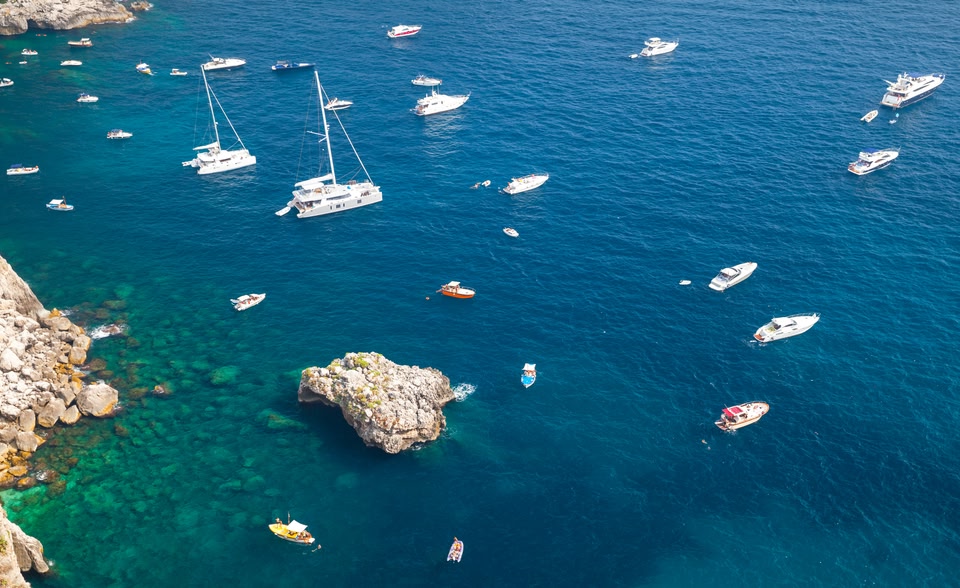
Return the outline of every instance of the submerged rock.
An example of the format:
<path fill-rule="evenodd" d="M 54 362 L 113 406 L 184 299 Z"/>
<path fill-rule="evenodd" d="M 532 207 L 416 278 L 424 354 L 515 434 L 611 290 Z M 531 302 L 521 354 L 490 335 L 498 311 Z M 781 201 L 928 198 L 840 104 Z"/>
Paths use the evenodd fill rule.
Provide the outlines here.
<path fill-rule="evenodd" d="M 298 392 L 299 401 L 306 404 L 317 403 L 340 407 L 345 419 L 357 432 L 365 444 L 394 454 L 409 448 L 415 444 L 435 440 L 446 425 L 442 407 L 455 398 L 449 379 L 436 369 L 399 365 L 376 353 L 349 353 L 344 358 L 335 360 L 326 368 L 312 367 L 303 371 Z"/>

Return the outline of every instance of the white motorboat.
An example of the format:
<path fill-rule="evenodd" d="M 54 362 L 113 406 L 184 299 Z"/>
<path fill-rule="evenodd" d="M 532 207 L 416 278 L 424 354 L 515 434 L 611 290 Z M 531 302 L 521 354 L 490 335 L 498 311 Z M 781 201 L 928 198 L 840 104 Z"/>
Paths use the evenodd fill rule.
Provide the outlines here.
<path fill-rule="evenodd" d="M 82 65 L 82 61 L 76 60 L 65 60 L 60 63 L 61 66 L 80 66 Z"/>
<path fill-rule="evenodd" d="M 132 137 L 133 135 L 132 133 L 118 129 L 111 129 L 107 134 L 107 139 L 126 139 Z"/>
<path fill-rule="evenodd" d="M 673 52 L 679 46 L 679 40 L 675 41 L 664 41 L 657 37 L 653 37 L 644 42 L 645 47 L 639 54 L 639 56 L 646 57 L 650 57 Z"/>
<path fill-rule="evenodd" d="M 945 75 L 941 73 L 927 74 L 928 75 L 903 73 L 898 75 L 896 82 L 885 81 L 889 86 L 881 101 L 881 105 L 893 108 L 902 108 L 930 96 L 945 80 Z"/>
<path fill-rule="evenodd" d="M 188 75 L 188 72 L 179 70 L 178 68 L 173 68 L 170 73 L 169 75 L 174 76 L 184 76 Z"/>
<path fill-rule="evenodd" d="M 327 110 L 323 108 L 325 93 L 319 79 L 318 73 L 314 71 L 318 95 L 317 108 L 320 114 L 318 122 L 322 122 L 319 132 L 311 133 L 320 137 L 321 146 L 325 144 L 329 163 L 329 173 L 296 183 L 292 198 L 285 207 L 275 213 L 280 217 L 295 209 L 299 219 L 325 215 L 370 205 L 382 201 L 382 194 L 379 186 L 374 184 L 356 150 L 335 110 L 332 112 L 352 149 L 365 178 L 359 181 L 350 179 L 345 185 L 337 182 L 326 114 Z"/>
<path fill-rule="evenodd" d="M 549 174 L 545 173 L 536 173 L 518 178 L 512 178 L 510 183 L 501 190 L 507 194 L 513 195 L 532 190 L 541 186 L 549 179 Z"/>
<path fill-rule="evenodd" d="M 442 84 L 442 80 L 438 78 L 431 77 L 421 74 L 420 74 L 411 81 L 412 84 L 422 86 L 438 86 Z"/>
<path fill-rule="evenodd" d="M 387 32 L 387 36 L 390 38 L 397 38 L 413 36 L 420 32 L 422 25 L 405 25 L 401 24 L 390 28 Z"/>
<path fill-rule="evenodd" d="M 895 148 L 882 149 L 884 150 L 870 149 L 866 149 L 860 152 L 858 159 L 848 165 L 848 171 L 858 175 L 865 175 L 888 166 L 899 156 L 899 150 Z"/>
<path fill-rule="evenodd" d="M 215 57 L 211 55 L 211 60 L 202 64 L 201 68 L 206 71 L 237 68 L 245 65 L 246 61 L 244 59 L 236 58 L 225 58 Z"/>
<path fill-rule="evenodd" d="M 879 114 L 879 110 L 873 110 L 862 116 L 860 120 L 868 123 L 872 121 Z"/>
<path fill-rule="evenodd" d="M 519 236 L 519 232 L 514 229 L 510 227 L 505 227 L 503 230 L 504 233 L 509 236 L 515 238 Z"/>
<path fill-rule="evenodd" d="M 65 199 L 55 199 L 46 204 L 46 206 L 49 209 L 57 211 L 70 211 L 74 210 L 74 206 L 66 203 Z"/>
<path fill-rule="evenodd" d="M 433 90 L 431 94 L 423 98 L 418 100 L 417 105 L 414 109 L 414 113 L 420 116 L 424 116 L 446 112 L 459 108 L 468 100 L 470 95 L 448 95 L 440 94 Z"/>
<path fill-rule="evenodd" d="M 715 423 L 721 430 L 728 431 L 732 431 L 747 426 L 756 422 L 769 411 L 769 404 L 763 402 L 755 401 L 724 408 L 719 419 Z"/>
<path fill-rule="evenodd" d="M 76 101 L 79 103 L 94 103 L 98 102 L 99 98 L 95 96 L 85 93 L 80 93 Z"/>
<path fill-rule="evenodd" d="M 757 263 L 753 262 L 747 262 L 730 267 L 723 268 L 715 278 L 710 282 L 709 287 L 716 291 L 722 291 L 739 283 L 747 279 L 754 272 L 757 267 Z"/>
<path fill-rule="evenodd" d="M 88 38 L 82 38 L 78 41 L 68 41 L 68 45 L 72 47 L 93 47 L 93 42 Z"/>
<path fill-rule="evenodd" d="M 21 51 L 21 55 L 28 56 L 34 56 L 38 55 L 38 52 L 34 50 L 25 48 Z"/>
<path fill-rule="evenodd" d="M 8 87 L 14 85 L 14 83 L 11 79 L 7 78 L 0 78 L 0 87 Z"/>
<path fill-rule="evenodd" d="M 141 62 L 136 65 L 136 70 L 140 73 L 147 75 L 153 75 L 152 71 L 149 65 L 145 63 Z"/>
<path fill-rule="evenodd" d="M 309 68 L 315 67 L 313 63 L 305 62 L 292 62 L 284 60 L 281 60 L 276 62 L 276 64 L 270 67 L 274 71 L 282 71 Z"/>
<path fill-rule="evenodd" d="M 231 303 L 235 304 L 234 307 L 237 311 L 242 311 L 257 305 L 265 299 L 265 293 L 258 294 L 245 294 L 236 299 L 231 299 Z"/>
<path fill-rule="evenodd" d="M 39 169 L 39 166 L 24 166 L 21 164 L 14 164 L 9 167 L 6 171 L 6 175 L 26 175 L 31 174 L 38 173 Z"/>
<path fill-rule="evenodd" d="M 818 313 L 811 314 L 800 314 L 774 318 L 768 323 L 759 328 L 753 336 L 758 341 L 764 343 L 786 338 L 804 333 L 817 323 L 820 317 Z"/>
<path fill-rule="evenodd" d="M 195 147 L 193 151 L 198 151 L 197 156 L 192 160 L 183 162 L 183 166 L 188 166 L 196 168 L 199 175 L 217 173 L 234 170 L 256 164 L 256 157 L 249 153 L 223 109 L 217 98 L 216 103 L 235 137 L 240 149 L 222 149 L 215 112 L 213 106 L 215 95 L 210 88 L 205 75 L 205 70 L 201 70 L 206 91 L 215 141 L 209 144 Z"/>
<path fill-rule="evenodd" d="M 521 382 L 524 387 L 528 388 L 534 384 L 536 380 L 537 375 L 536 368 L 536 364 L 526 363 L 523 368 L 521 378 Z"/>
<path fill-rule="evenodd" d="M 339 110 L 343 110 L 348 108 L 353 105 L 352 101 L 341 99 L 335 97 L 330 99 L 324 107 L 324 109 L 330 111 Z"/>

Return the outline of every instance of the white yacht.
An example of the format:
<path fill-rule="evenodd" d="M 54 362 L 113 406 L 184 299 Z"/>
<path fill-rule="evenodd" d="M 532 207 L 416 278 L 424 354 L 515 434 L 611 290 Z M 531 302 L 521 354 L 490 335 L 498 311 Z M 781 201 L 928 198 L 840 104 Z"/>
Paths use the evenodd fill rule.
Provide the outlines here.
<path fill-rule="evenodd" d="M 121 129 L 111 129 L 107 134 L 107 139 L 125 139 L 130 138 L 134 135 L 132 133 L 125 131 Z"/>
<path fill-rule="evenodd" d="M 82 65 L 82 61 L 76 60 L 65 60 L 60 63 L 61 66 L 80 66 Z"/>
<path fill-rule="evenodd" d="M 387 35 L 390 38 L 398 38 L 412 36 L 420 32 L 422 25 L 406 25 L 400 24 L 393 27 L 388 30 Z"/>
<path fill-rule="evenodd" d="M 442 80 L 438 78 L 427 76 L 423 74 L 420 74 L 411 81 L 412 84 L 422 86 L 438 86 L 442 84 Z"/>
<path fill-rule="evenodd" d="M 188 75 L 188 72 L 179 70 L 178 68 L 172 68 L 172 69 L 169 75 L 174 76 L 184 76 Z"/>
<path fill-rule="evenodd" d="M 247 62 L 243 59 L 237 58 L 226 58 L 214 57 L 210 55 L 211 60 L 202 64 L 201 66 L 202 70 L 209 71 L 213 70 L 228 69 L 244 66 Z"/>
<path fill-rule="evenodd" d="M 848 171 L 858 175 L 865 175 L 888 166 L 899 156 L 899 150 L 894 148 L 880 150 L 874 149 L 866 149 L 860 152 L 858 159 L 848 165 Z"/>
<path fill-rule="evenodd" d="M 249 153 L 217 99 L 216 102 L 241 148 L 224 150 L 221 146 L 217 120 L 213 107 L 215 96 L 209 86 L 205 74 L 205 70 L 201 69 L 209 106 L 215 141 L 206 145 L 195 147 L 193 151 L 198 151 L 197 156 L 192 160 L 183 162 L 183 166 L 196 167 L 198 175 L 203 175 L 228 171 L 256 164 L 256 157 Z"/>
<path fill-rule="evenodd" d="M 639 54 L 639 56 L 646 57 L 651 57 L 672 52 L 679 46 L 679 40 L 675 41 L 663 41 L 658 37 L 653 37 L 644 42 L 645 47 Z"/>
<path fill-rule="evenodd" d="M 353 102 L 351 101 L 335 97 L 330 99 L 324 107 L 327 111 L 342 110 L 347 109 L 353 105 Z"/>
<path fill-rule="evenodd" d="M 76 101 L 79 103 L 94 103 L 98 102 L 99 98 L 97 96 L 93 96 L 86 93 L 80 93 Z"/>
<path fill-rule="evenodd" d="M 715 278 L 710 282 L 709 287 L 716 291 L 723 291 L 747 279 L 755 270 L 758 264 L 754 262 L 747 262 L 730 267 L 723 268 Z"/>
<path fill-rule="evenodd" d="M 897 82 L 884 81 L 888 84 L 888 88 L 882 99 L 881 104 L 895 109 L 907 106 L 931 95 L 933 91 L 945 81 L 945 75 L 941 73 L 924 75 L 903 73 L 897 76 Z"/>
<path fill-rule="evenodd" d="M 512 178 L 509 184 L 501 190 L 506 194 L 513 195 L 532 190 L 541 186 L 549 179 L 549 174 L 545 173 L 536 173 L 518 178 Z"/>
<path fill-rule="evenodd" d="M 11 79 L 7 78 L 0 78 L 0 87 L 6 87 L 14 85 L 14 83 Z"/>
<path fill-rule="evenodd" d="M 817 312 L 812 314 L 800 314 L 774 318 L 768 323 L 758 329 L 754 335 L 755 340 L 764 343 L 790 337 L 804 333 L 817 323 L 820 317 Z"/>
<path fill-rule="evenodd" d="M 325 97 L 325 92 L 320 83 L 318 73 L 314 71 L 318 93 L 318 108 L 322 125 L 320 132 L 312 133 L 321 137 L 321 144 L 325 144 L 329 162 L 329 173 L 296 183 L 292 198 L 285 207 L 274 213 L 281 217 L 296 208 L 298 218 L 306 218 L 330 214 L 369 205 L 382 201 L 381 188 L 373 183 L 366 169 L 335 110 L 332 112 L 352 149 L 365 178 L 359 181 L 351 180 L 344 184 L 338 183 L 335 171 L 330 139 L 330 130 L 327 124 L 326 110 L 323 106 Z"/>
<path fill-rule="evenodd" d="M 67 44 L 72 47 L 93 47 L 93 42 L 88 38 L 82 38 L 78 41 L 68 41 Z"/>
<path fill-rule="evenodd" d="M 413 113 L 419 116 L 424 116 L 446 112 L 459 108 L 468 100 L 470 95 L 446 95 L 437 93 L 436 90 L 432 90 L 431 94 L 419 99 Z"/>

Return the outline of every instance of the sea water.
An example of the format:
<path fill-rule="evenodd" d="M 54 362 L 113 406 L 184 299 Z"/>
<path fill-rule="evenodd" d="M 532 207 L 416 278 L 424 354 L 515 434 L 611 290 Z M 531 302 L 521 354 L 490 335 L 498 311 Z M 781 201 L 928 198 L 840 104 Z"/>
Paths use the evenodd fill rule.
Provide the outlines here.
<path fill-rule="evenodd" d="M 957 395 L 958 146 L 956 65 L 960 51 L 952 3 L 716 2 L 509 2 L 201 4 L 163 1 L 132 23 L 3 38 L 1 70 L 16 85 L 0 90 L 0 164 L 40 165 L 39 175 L 0 179 L 0 250 L 49 308 L 65 308 L 88 330 L 120 321 L 127 332 L 96 340 L 89 358 L 105 361 L 94 374 L 121 389 L 121 414 L 54 431 L 33 462 L 61 473 L 54 483 L 2 496 L 12 519 L 42 541 L 55 573 L 34 586 L 465 585 L 469 586 L 950 585 L 959 566 Z M 365 447 L 335 409 L 298 406 L 299 372 L 354 351 L 376 351 L 399 363 L 437 367 L 463 396 L 446 407 L 447 427 L 438 441 L 398 456 Z M 315 61 L 327 93 L 356 103 L 339 115 L 385 200 L 373 206 L 319 218 L 276 217 L 296 182 L 317 175 L 316 137 L 303 141 L 316 91 L 309 71 L 271 72 L 277 59 Z M 258 165 L 203 178 L 182 165 L 207 138 L 209 115 L 198 66 L 211 55 L 247 59 L 244 69 L 209 73 L 210 85 Z M 947 73 L 936 95 L 904 110 L 897 125 L 860 120 L 901 71 Z M 419 73 L 441 77 L 445 94 L 471 93 L 460 110 L 424 119 L 409 112 L 426 90 L 409 83 Z M 773 316 L 821 312 L 821 322 L 800 337 L 759 346 L 750 335 Z M 754 426 L 726 435 L 712 425 L 724 406 L 754 400 L 769 401 L 772 410 Z M 844 169 L 867 147 L 902 149 L 893 166 L 857 178 Z M 305 548 L 274 538 L 266 524 L 289 516 L 308 525 L 322 549 Z M 752 278 L 721 294 L 706 287 L 720 268 L 747 261 L 760 264 Z M 676 53 L 651 59 L 629 59 L 649 36 L 681 40 Z M 549 172 L 544 187 L 512 197 L 497 192 L 511 177 Z M 335 124 L 331 133 L 339 178 L 350 179 L 358 167 Z M 473 300 L 449 300 L 434 291 L 452 279 L 478 291 Z M 267 292 L 265 303 L 238 314 L 228 300 L 249 292 Z M 385 30 L 399 23 L 424 25 L 417 37 L 389 41 Z M 538 365 L 537 384 L 524 390 L 519 377 L 524 362 Z M 454 535 L 466 542 L 461 564 L 444 561 Z M 51 213 L 43 203 L 64 195 L 76 210 Z M 95 47 L 71 50 L 66 40 L 90 36 Z M 126 142 L 104 138 L 113 127 L 134 133 Z M 97 104 L 76 104 L 80 91 L 101 97 Z M 152 65 L 154 77 L 135 72 L 139 61 Z M 80 68 L 59 67 L 68 58 L 84 60 Z"/>

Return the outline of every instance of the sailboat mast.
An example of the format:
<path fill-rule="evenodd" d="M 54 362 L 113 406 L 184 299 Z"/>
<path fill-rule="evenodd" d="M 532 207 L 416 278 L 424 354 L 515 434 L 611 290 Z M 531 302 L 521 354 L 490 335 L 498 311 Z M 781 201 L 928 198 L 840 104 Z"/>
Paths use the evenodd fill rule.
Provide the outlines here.
<path fill-rule="evenodd" d="M 315 78 L 317 83 L 319 100 L 319 107 L 322 117 L 323 131 L 326 142 L 328 155 L 329 157 L 330 168 L 333 184 L 337 183 L 335 172 L 331 146 L 329 136 L 329 130 L 325 113 L 323 92 L 318 73 L 315 69 Z"/>
<path fill-rule="evenodd" d="M 210 91 L 205 74 L 205 70 L 201 65 L 201 70 L 205 86 L 208 99 L 208 103 L 211 115 L 212 122 L 215 135 L 216 143 L 218 149 L 220 148 L 220 144 L 219 135 L 217 127 L 217 123 L 215 115 L 212 104 L 212 100 Z"/>

